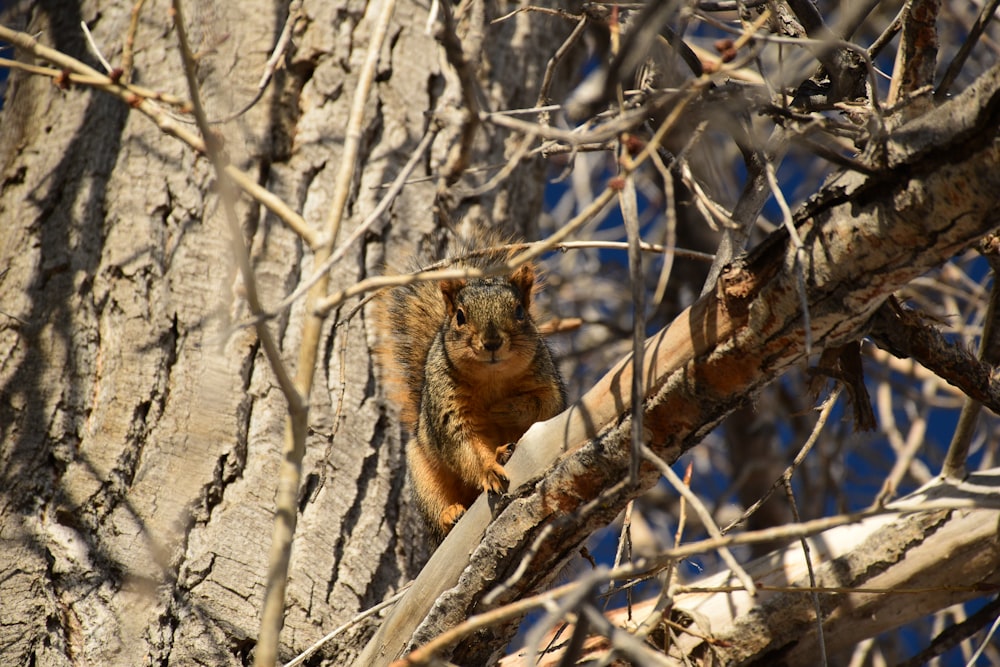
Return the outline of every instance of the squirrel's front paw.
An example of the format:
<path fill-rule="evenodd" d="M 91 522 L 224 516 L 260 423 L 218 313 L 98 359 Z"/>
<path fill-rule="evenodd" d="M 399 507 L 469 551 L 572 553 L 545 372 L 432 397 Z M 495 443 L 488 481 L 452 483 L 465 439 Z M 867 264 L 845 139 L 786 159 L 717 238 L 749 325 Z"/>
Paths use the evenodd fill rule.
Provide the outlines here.
<path fill-rule="evenodd" d="M 447 533 L 458 521 L 465 512 L 467 507 L 459 503 L 454 503 L 445 508 L 441 513 L 439 517 L 439 523 L 444 533 Z"/>
<path fill-rule="evenodd" d="M 515 450 L 516 443 L 511 442 L 496 448 L 496 462 L 501 465 L 505 465 L 509 461 Z"/>
<path fill-rule="evenodd" d="M 491 491 L 498 494 L 505 493 L 509 486 L 509 479 L 503 466 L 495 462 L 486 472 L 483 478 L 482 483 L 484 491 Z"/>

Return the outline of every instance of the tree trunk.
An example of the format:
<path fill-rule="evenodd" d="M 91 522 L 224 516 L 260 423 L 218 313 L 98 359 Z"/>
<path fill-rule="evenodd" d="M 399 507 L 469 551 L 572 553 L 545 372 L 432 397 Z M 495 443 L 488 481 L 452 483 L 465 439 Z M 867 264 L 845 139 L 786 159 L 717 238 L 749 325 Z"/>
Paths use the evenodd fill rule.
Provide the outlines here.
<path fill-rule="evenodd" d="M 244 664 L 256 641 L 265 585 L 278 468 L 287 406 L 253 331 L 210 163 L 110 95 L 76 86 L 61 90 L 46 79 L 13 73 L 0 122 L 3 230 L 0 239 L 0 460 L 3 472 L 0 521 L 0 651 L 6 664 Z M 327 321 L 315 390 L 309 398 L 309 426 L 281 652 L 287 658 L 414 576 L 431 548 L 405 492 L 399 428 L 387 417 L 373 379 L 365 314 L 344 309 Z M 379 4 L 305 2 L 296 18 L 291 49 L 258 104 L 232 121 L 218 125 L 229 161 L 290 204 L 317 231 L 327 215 L 355 87 Z M 342 240 L 369 214 L 431 123 L 426 112 L 458 100 L 458 84 L 441 67 L 440 47 L 426 30 L 427 5 L 402 1 L 396 8 L 364 118 L 362 144 Z M 198 60 L 198 79 L 210 118 L 224 118 L 249 103 L 290 10 L 286 2 L 187 2 L 185 15 Z M 115 66 L 120 66 L 133 2 L 36 2 L 3 21 L 99 69 L 79 25 L 86 22 L 100 51 Z M 516 20 L 485 32 L 483 5 L 476 3 L 459 26 L 491 75 L 490 96 L 512 106 L 533 105 L 543 58 L 524 38 L 525 22 Z M 407 186 L 391 211 L 389 245 L 371 235 L 333 269 L 333 291 L 349 286 L 418 246 L 437 247 L 434 181 Z M 314 270 L 300 236 L 245 198 L 237 208 L 265 307 L 271 308 Z M 139 14 L 133 82 L 160 91 L 188 97 L 168 2 L 150 0 Z M 453 219 L 502 220 L 515 230 L 538 216 L 544 182 L 537 160 L 499 192 L 467 200 L 452 192 Z M 302 299 L 268 323 L 293 371 L 301 336 Z M 459 128 L 446 126 L 414 177 L 438 174 Z M 335 664 L 348 664 L 371 629 L 363 625 L 327 651 Z M 505 148 L 499 140 L 475 145 L 477 161 L 500 162 Z"/>
<path fill-rule="evenodd" d="M 601 86 L 594 108 L 619 107 L 595 132 L 576 134 L 509 116 L 479 112 L 522 109 L 566 96 L 542 90 L 543 69 L 574 22 L 603 44 L 612 84 L 625 83 L 637 61 L 628 48 L 664 35 L 672 4 L 650 3 L 615 57 L 619 13 L 592 8 L 585 18 L 522 12 L 493 23 L 507 8 L 485 3 L 190 1 L 164 0 L 20 4 L 0 20 L 18 46 L 0 120 L 0 596 L 0 655 L 10 664 L 247 664 L 258 643 L 265 597 L 285 570 L 269 558 L 273 525 L 296 527 L 284 600 L 280 659 L 288 659 L 331 630 L 417 580 L 373 635 L 373 621 L 354 624 L 321 651 L 328 664 L 379 664 L 430 640 L 491 605 L 522 598 L 545 586 L 586 539 L 659 478 L 658 463 L 674 461 L 759 390 L 826 347 L 856 343 L 888 296 L 998 226 L 1000 67 L 981 71 L 975 84 L 946 100 L 915 95 L 929 75 L 907 47 L 899 63 L 901 107 L 854 106 L 835 85 L 820 102 L 858 113 L 854 136 L 865 152 L 845 158 L 843 142 L 826 158 L 845 167 L 751 254 L 724 262 L 716 286 L 646 343 L 641 405 L 632 412 L 632 363 L 626 358 L 567 412 L 529 430 L 508 465 L 512 492 L 492 507 L 480 497 L 425 568 L 433 544 L 407 494 L 399 424 L 385 404 L 370 353 L 374 338 L 361 298 L 336 306 L 323 321 L 316 363 L 296 368 L 316 314 L 303 298 L 278 306 L 317 273 L 315 254 L 332 247 L 344 253 L 330 268 L 330 292 L 343 291 L 415 254 L 434 257 L 462 227 L 489 225 L 534 238 L 546 179 L 535 140 L 555 136 L 577 160 L 583 135 L 600 151 L 623 140 L 614 156 L 622 173 L 595 199 L 578 171 L 579 205 L 627 196 L 645 148 L 641 125 L 684 113 L 697 123 L 707 105 L 737 116 L 777 112 L 762 82 L 740 93 L 697 67 L 723 63 L 703 50 L 679 86 L 625 106 L 612 85 Z M 500 656 L 518 622 L 510 618 L 438 648 L 460 664 L 486 664 Z M 758 176 L 731 214 L 749 230 L 767 199 L 762 158 L 741 118 L 725 129 Z M 726 641 L 747 661 L 798 642 L 809 647 L 812 607 L 800 605 L 795 634 L 780 646 L 752 642 L 770 630 L 733 619 Z M 193 45 L 196 81 L 215 135 L 200 138 L 184 100 L 191 98 L 174 19 L 183 16 Z M 909 544 L 930 544 L 931 556 L 956 543 L 965 521 L 996 520 L 992 511 L 933 518 Z M 237 200 L 231 227 L 225 184 L 206 153 L 289 205 L 288 212 L 262 194 Z M 1000 405 L 993 369 L 985 358 L 978 373 L 952 372 L 948 380 L 989 407 Z M 80 22 L 104 57 L 124 71 L 88 78 L 33 40 L 102 71 Z M 285 443 L 301 404 L 309 417 L 301 474 Z M 989 553 L 976 577 L 996 582 L 995 540 L 981 532 L 972 548 Z M 834 605 L 823 607 L 837 638 L 848 637 L 858 617 Z M 581 281 L 582 305 L 607 329 L 622 328 L 586 291 L 594 282 Z M 289 376 L 316 379 L 300 403 L 289 399 Z M 337 227 L 340 173 L 352 173 L 342 226 Z M 386 212 L 373 214 L 396 177 L 407 182 Z M 272 82 L 258 92 L 274 44 L 282 44 Z M 296 507 L 276 511 L 276 494 L 297 487 Z M 671 137 L 683 153 L 707 125 Z M 647 465 L 631 480 L 636 446 L 648 446 Z M 384 42 L 375 29 L 385 10 L 393 14 Z M 608 279 L 599 285 L 621 302 L 621 287 Z M 249 272 L 238 269 L 241 247 L 249 248 Z M 270 317 L 254 317 L 255 291 Z M 370 48 L 378 57 L 373 77 L 366 79 Z M 118 80 L 146 87 L 123 94 Z"/>

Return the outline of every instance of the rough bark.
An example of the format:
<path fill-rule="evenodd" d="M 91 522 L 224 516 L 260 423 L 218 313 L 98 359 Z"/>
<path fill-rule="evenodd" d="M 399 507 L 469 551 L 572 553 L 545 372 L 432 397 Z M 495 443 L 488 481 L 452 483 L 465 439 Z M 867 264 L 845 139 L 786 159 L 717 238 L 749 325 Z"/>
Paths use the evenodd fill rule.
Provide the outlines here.
<path fill-rule="evenodd" d="M 2 233 L 0 240 L 0 471 L 0 653 L 8 664 L 243 664 L 254 646 L 265 583 L 278 460 L 287 407 L 252 333 L 209 163 L 114 97 L 80 87 L 60 90 L 48 80 L 14 72 L 7 90 L 0 131 Z M 281 650 L 285 659 L 414 576 L 428 552 L 428 541 L 405 492 L 399 429 L 387 417 L 374 381 L 363 312 L 346 321 L 347 310 L 333 314 L 327 324 L 317 389 L 310 398 L 310 426 Z M 367 46 L 370 4 L 304 2 L 290 50 L 260 102 L 237 120 L 218 126 L 229 158 L 318 227 L 326 214 L 360 62 Z M 441 64 L 439 46 L 425 30 L 427 6 L 400 2 L 365 119 L 363 148 L 343 237 L 368 215 L 429 125 L 428 113 L 458 95 Z M 289 11 L 288 2 L 193 2 L 185 4 L 209 116 L 223 118 L 249 102 Z M 87 50 L 79 22 L 85 20 L 106 58 L 118 65 L 133 2 L 30 3 L 9 20 L 44 43 L 101 68 Z M 519 107 L 533 103 L 543 58 L 527 40 L 523 20 L 489 30 L 480 4 L 458 29 L 479 34 L 474 63 L 492 76 L 486 99 Z M 436 245 L 433 181 L 407 187 L 387 218 L 393 231 L 388 246 L 371 237 L 333 269 L 333 290 L 353 285 L 393 257 Z M 302 241 L 277 219 L 244 200 L 238 209 L 265 305 L 274 305 L 313 271 Z M 136 37 L 135 82 L 183 97 L 187 95 L 167 2 L 150 0 L 143 8 Z M 509 220 L 511 230 L 537 217 L 544 183 L 535 161 L 498 193 L 449 200 L 453 218 Z M 302 302 L 269 323 L 290 368 L 298 355 Z M 417 176 L 436 174 L 456 134 L 447 124 Z M 326 652 L 338 664 L 349 663 L 369 630 L 362 626 Z M 500 162 L 506 147 L 495 136 L 475 146 L 477 161 Z"/>
<path fill-rule="evenodd" d="M 2 293 L 6 317 L 3 326 L 2 416 L 4 593 L 3 654 L 14 664 L 72 664 L 81 660 L 110 664 L 137 664 L 174 655 L 180 660 L 232 662 L 256 621 L 251 603 L 262 552 L 252 519 L 238 522 L 225 543 L 212 536 L 229 509 L 267 521 L 267 485 L 251 481 L 274 465 L 253 452 L 269 449 L 267 427 L 281 415 L 253 399 L 247 389 L 263 380 L 252 338 L 243 331 L 227 336 L 233 277 L 225 235 L 212 212 L 207 165 L 113 97 L 85 90 L 60 90 L 46 80 L 14 74 L 8 90 L 2 126 L 3 193 L 4 229 Z M 85 19 L 109 58 L 119 58 L 129 7 L 106 8 L 98 21 L 95 7 L 57 3 L 36 6 L 24 26 L 67 54 L 90 61 L 78 22 Z M 152 5 L 137 38 L 146 47 L 137 59 L 137 80 L 179 91 L 179 63 L 165 38 L 169 24 L 163 3 Z M 262 3 L 222 50 L 224 55 L 249 54 L 242 72 L 205 72 L 209 83 L 231 76 L 234 95 L 252 90 L 253 73 L 267 56 L 252 45 L 270 40 L 277 13 Z M 256 165 L 267 141 L 265 106 L 230 144 L 236 163 Z M 211 46 L 237 17 L 205 6 L 194 31 L 199 45 Z M 288 235 L 275 234 L 272 242 L 294 252 Z M 274 256 L 261 264 L 288 271 Z M 262 495 L 255 503 L 237 496 Z M 215 114 L 230 110 L 216 102 Z M 245 628 L 229 638 L 228 628 Z"/>
<path fill-rule="evenodd" d="M 244 664 L 253 648 L 268 567 L 266 563 L 286 406 L 251 330 L 209 164 L 112 96 L 14 73 L 0 118 L 0 471 L 0 654 L 13 664 Z M 668 461 L 698 443 L 722 418 L 783 372 L 807 359 L 796 264 L 804 268 L 812 340 L 816 348 L 857 339 L 886 294 L 997 226 L 999 74 L 994 68 L 976 89 L 872 143 L 868 174 L 842 173 L 796 218 L 804 255 L 780 232 L 727 271 L 719 285 L 649 343 L 646 373 L 648 444 Z M 281 651 L 285 659 L 417 574 L 429 545 L 404 491 L 399 430 L 380 402 L 364 314 L 350 304 L 327 321 L 317 388 L 309 398 L 310 427 Z M 630 369 L 626 360 L 568 413 L 530 431 L 509 468 L 516 490 L 483 538 L 490 515 L 484 499 L 470 510 L 360 662 L 373 665 L 467 617 L 487 589 L 510 576 L 531 550 L 528 568 L 499 599 L 512 599 L 545 584 L 584 539 L 657 478 L 650 467 L 635 486 L 626 484 Z M 558 40 L 537 40 L 538 25 L 524 13 L 491 27 L 497 7 L 473 1 L 456 21 L 464 56 L 446 57 L 426 30 L 427 6 L 404 1 L 398 5 L 365 118 L 363 146 L 342 238 L 365 219 L 429 125 L 441 126 L 430 155 L 414 176 L 439 177 L 466 133 L 462 108 L 470 98 L 452 65 L 465 56 L 490 108 L 523 108 L 535 102 L 542 67 Z M 345 0 L 303 3 L 291 50 L 263 98 L 244 116 L 220 126 L 229 158 L 318 227 L 327 214 L 360 63 L 368 45 L 372 5 Z M 440 221 L 456 226 L 496 221 L 511 230 L 535 224 L 544 183 L 540 161 L 517 168 L 500 190 L 478 192 L 473 181 L 409 184 L 386 218 L 390 233 L 368 236 L 333 269 L 333 290 L 345 288 L 410 252 L 440 248 Z M 287 3 L 190 3 L 190 29 L 199 52 L 199 78 L 212 118 L 224 117 L 252 98 L 265 60 L 289 12 Z M 78 24 L 85 20 L 105 56 L 117 65 L 133 2 L 49 2 L 20 6 L 19 28 L 93 66 Z M 314 270 L 300 238 L 261 208 L 243 201 L 238 210 L 265 304 L 275 304 Z M 183 96 L 186 90 L 165 0 L 150 0 L 142 10 L 135 61 L 138 82 Z M 513 626 L 488 631 L 456 647 L 455 660 L 478 665 L 498 655 Z M 299 302 L 269 323 L 290 368 L 298 354 L 303 304 Z M 482 131 L 471 144 L 475 164 L 498 164 L 512 151 L 498 131 Z M 332 664 L 351 664 L 371 630 L 362 624 L 324 652 Z"/>

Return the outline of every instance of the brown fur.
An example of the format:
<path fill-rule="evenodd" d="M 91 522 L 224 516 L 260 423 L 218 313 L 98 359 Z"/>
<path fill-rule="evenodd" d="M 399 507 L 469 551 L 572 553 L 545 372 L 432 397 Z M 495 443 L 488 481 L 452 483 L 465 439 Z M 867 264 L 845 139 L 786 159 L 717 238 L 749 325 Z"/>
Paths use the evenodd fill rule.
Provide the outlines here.
<path fill-rule="evenodd" d="M 409 471 L 420 506 L 433 525 L 444 535 L 481 491 L 505 492 L 508 482 L 503 466 L 512 451 L 512 446 L 534 422 L 549 419 L 564 408 L 565 390 L 548 348 L 538 332 L 531 313 L 532 297 L 537 285 L 535 266 L 524 264 L 506 276 L 425 282 L 399 287 L 380 299 L 376 309 L 376 326 L 382 340 L 376 354 L 392 399 L 400 408 L 400 418 L 413 434 L 407 452 Z M 512 251 L 498 250 L 456 261 L 455 265 L 487 270 L 510 259 Z"/>

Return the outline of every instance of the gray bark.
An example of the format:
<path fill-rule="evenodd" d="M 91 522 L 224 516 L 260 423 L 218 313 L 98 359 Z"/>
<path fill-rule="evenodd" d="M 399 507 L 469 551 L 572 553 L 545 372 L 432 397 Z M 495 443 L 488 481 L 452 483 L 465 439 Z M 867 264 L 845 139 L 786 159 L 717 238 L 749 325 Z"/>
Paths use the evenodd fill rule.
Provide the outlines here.
<path fill-rule="evenodd" d="M 0 120 L 3 229 L 0 235 L 0 504 L 0 651 L 6 664 L 244 664 L 255 642 L 263 594 L 286 405 L 250 327 L 210 164 L 112 96 L 79 87 L 61 90 L 46 79 L 13 73 Z M 310 426 L 282 640 L 285 659 L 415 576 L 430 547 L 405 491 L 399 428 L 387 416 L 374 382 L 364 312 L 347 320 L 350 304 L 328 320 L 317 389 L 310 398 Z M 301 213 L 317 229 L 325 218 L 350 106 L 372 19 L 366 2 L 304 2 L 289 54 L 260 102 L 244 115 L 219 127 L 229 159 Z M 403 1 L 397 7 L 365 118 L 364 141 L 343 238 L 371 211 L 428 126 L 428 112 L 456 97 L 455 83 L 443 74 L 439 47 L 425 30 L 427 6 Z M 289 10 L 287 2 L 186 3 L 189 31 L 200 56 L 198 76 L 210 118 L 223 118 L 249 102 Z M 4 21 L 97 68 L 78 24 L 86 21 L 105 57 L 118 66 L 133 2 L 39 3 Z M 398 255 L 437 245 L 433 179 L 406 188 L 388 218 L 389 244 L 369 237 L 334 268 L 332 290 L 353 285 Z M 244 198 L 237 207 L 264 302 L 274 305 L 312 272 L 310 254 L 289 228 Z M 526 107 L 537 93 L 541 46 L 523 43 L 524 21 L 488 29 L 480 12 L 459 29 L 479 33 L 475 51 L 492 73 L 488 101 Z M 145 4 L 136 38 L 136 84 L 188 97 L 167 1 Z M 537 161 L 504 189 L 468 202 L 452 195 L 451 218 L 506 220 L 513 230 L 538 216 L 543 183 Z M 269 323 L 294 371 L 303 305 L 299 302 Z M 326 650 L 329 660 L 346 665 L 371 630 L 363 625 Z M 456 131 L 447 126 L 415 177 L 435 175 Z M 502 161 L 505 148 L 497 138 L 475 145 L 476 160 Z"/>
<path fill-rule="evenodd" d="M 0 582 L 0 652 L 10 664 L 244 664 L 253 649 L 268 570 L 267 558 L 286 405 L 248 319 L 210 164 L 115 98 L 80 86 L 62 90 L 43 78 L 14 73 L 0 118 Z M 812 338 L 819 345 L 855 340 L 885 295 L 998 225 L 997 69 L 971 94 L 894 131 L 881 154 L 869 155 L 875 175 L 845 174 L 800 213 Z M 310 427 L 287 596 L 282 658 L 289 658 L 331 629 L 388 596 L 419 572 L 431 548 L 405 490 L 399 428 L 381 402 L 365 312 L 352 302 L 331 314 L 325 328 L 317 388 L 309 398 Z M 515 493 L 483 538 L 490 512 L 478 502 L 447 542 L 368 651 L 384 659 L 465 619 L 488 589 L 514 572 L 541 531 L 550 531 L 503 599 L 516 598 L 545 584 L 584 539 L 657 478 L 647 469 L 639 485 L 620 485 L 627 469 L 629 367 L 624 363 L 567 414 L 529 432 L 510 468 Z M 342 239 L 368 215 L 434 118 L 441 130 L 417 173 L 380 225 L 333 268 L 332 291 L 348 287 L 419 249 L 431 253 L 442 247 L 442 225 L 498 224 L 512 231 L 535 225 L 544 181 L 538 160 L 520 166 L 499 190 L 476 193 L 477 175 L 450 185 L 435 182 L 462 136 L 462 83 L 425 27 L 427 6 L 403 1 L 397 7 L 363 126 L 363 142 Z M 793 247 L 780 233 L 728 273 L 723 283 L 649 343 L 646 404 L 650 445 L 668 461 L 691 447 L 755 391 L 807 358 Z M 364 2 L 305 2 L 284 65 L 258 105 L 220 128 L 230 162 L 252 175 L 319 229 L 326 218 L 357 78 L 370 37 L 373 8 Z M 187 11 L 210 117 L 223 118 L 252 98 L 265 61 L 289 11 L 287 4 L 193 2 Z M 489 109 L 533 105 L 544 63 L 559 42 L 554 29 L 544 41 L 524 14 L 492 27 L 496 6 L 472 2 L 457 28 Z M 9 19 L 42 42 L 91 63 L 78 22 L 86 21 L 105 56 L 118 64 L 133 3 L 37 3 Z M 237 207 L 264 303 L 273 306 L 312 273 L 311 254 L 290 228 L 244 199 Z M 136 80 L 149 87 L 187 96 L 166 0 L 150 0 L 142 11 L 136 51 Z M 302 301 L 268 323 L 292 371 L 301 343 Z M 499 653 L 513 628 L 508 624 L 460 644 L 456 660 L 475 665 Z M 373 628 L 360 624 L 323 650 L 331 664 L 351 664 Z M 514 149 L 489 127 L 472 143 L 473 164 L 498 164 Z"/>

